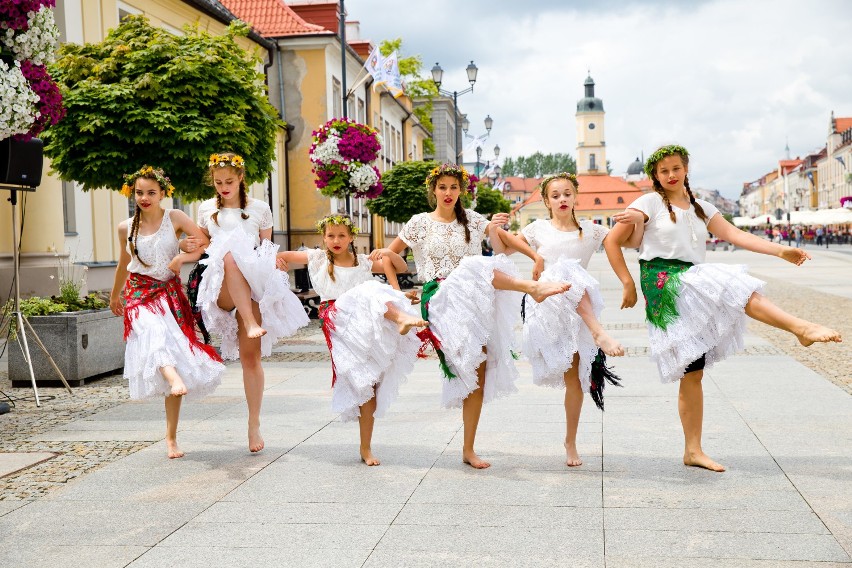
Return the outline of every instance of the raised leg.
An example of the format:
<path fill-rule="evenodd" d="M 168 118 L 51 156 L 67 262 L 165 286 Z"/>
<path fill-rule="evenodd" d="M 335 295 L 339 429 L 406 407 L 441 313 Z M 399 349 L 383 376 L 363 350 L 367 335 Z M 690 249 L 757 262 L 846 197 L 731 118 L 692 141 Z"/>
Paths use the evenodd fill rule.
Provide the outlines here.
<path fill-rule="evenodd" d="M 238 319 L 238 334 L 240 358 L 243 374 L 244 389 L 248 408 L 248 429 L 249 451 L 258 452 L 264 448 L 264 441 L 260 433 L 260 415 L 265 384 L 265 378 L 263 368 L 261 364 L 261 339 L 248 337 L 243 322 Z M 259 305 L 252 301 L 252 310 L 256 319 L 260 319 Z"/>
<path fill-rule="evenodd" d="M 605 331 L 595 315 L 588 293 L 585 291 L 577 308 L 577 312 L 590 331 L 597 346 L 602 349 L 607 356 L 624 356 L 624 350 L 620 343 L 609 335 Z"/>
<path fill-rule="evenodd" d="M 184 452 L 178 447 L 176 438 L 181 404 L 182 400 L 182 396 L 167 396 L 165 400 L 166 428 L 166 433 L 167 455 L 171 459 L 184 457 Z"/>
<path fill-rule="evenodd" d="M 259 315 L 257 319 L 252 309 L 251 289 L 231 253 L 227 253 L 224 258 L 224 277 L 219 304 L 221 308 L 223 304 L 236 306 L 239 317 L 245 326 L 247 337 L 252 338 L 260 337 L 267 332 L 258 324 Z"/>
<path fill-rule="evenodd" d="M 187 394 L 187 389 L 176 369 L 172 366 L 165 366 L 160 368 L 161 373 L 170 386 L 171 390 L 171 396 L 179 397 Z"/>
<path fill-rule="evenodd" d="M 386 302 L 387 309 L 383 317 L 397 324 L 400 335 L 405 335 L 414 327 L 423 327 L 428 326 L 428 322 L 420 318 L 398 309 L 392 302 Z"/>
<path fill-rule="evenodd" d="M 725 467 L 717 463 L 704 453 L 701 446 L 703 419 L 703 388 L 702 383 L 703 369 L 685 374 L 680 382 L 678 408 L 685 439 L 685 447 L 683 461 L 685 465 L 705 468 L 717 472 L 725 472 Z"/>
<path fill-rule="evenodd" d="M 372 454 L 371 447 L 371 442 L 375 419 L 374 415 L 377 403 L 375 395 L 369 401 L 360 406 L 359 426 L 360 434 L 360 453 L 362 461 L 369 466 L 375 466 L 380 465 L 380 461 Z"/>
<path fill-rule="evenodd" d="M 490 467 L 490 463 L 479 458 L 474 449 L 475 439 L 483 403 L 486 363 L 484 362 L 477 368 L 478 383 L 479 387 L 465 398 L 463 402 L 463 415 L 464 431 L 463 454 L 463 461 L 468 464 L 477 469 L 482 469 Z"/>
<path fill-rule="evenodd" d="M 841 334 L 837 331 L 826 327 L 791 315 L 781 309 L 764 296 L 756 292 L 753 293 L 745 307 L 745 311 L 748 316 L 767 324 L 794 334 L 803 346 L 808 346 L 816 342 L 842 342 Z"/>
<path fill-rule="evenodd" d="M 565 292 L 570 288 L 570 284 L 566 282 L 536 281 L 519 279 L 509 275 L 499 270 L 494 270 L 494 275 L 492 283 L 495 289 L 502 290 L 509 290 L 521 292 L 528 294 L 537 302 L 540 302 L 552 295 Z"/>
<path fill-rule="evenodd" d="M 566 453 L 566 465 L 570 467 L 579 466 L 583 464 L 576 447 L 576 440 L 580 416 L 584 398 L 578 372 L 579 360 L 579 355 L 575 353 L 571 368 L 564 375 L 565 389 L 564 403 L 566 418 L 566 435 L 564 445 Z"/>

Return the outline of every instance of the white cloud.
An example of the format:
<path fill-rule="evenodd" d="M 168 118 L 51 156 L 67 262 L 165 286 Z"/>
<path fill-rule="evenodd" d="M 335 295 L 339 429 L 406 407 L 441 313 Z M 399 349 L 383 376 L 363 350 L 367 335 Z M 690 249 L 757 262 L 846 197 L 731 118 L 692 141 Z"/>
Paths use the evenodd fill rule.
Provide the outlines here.
<path fill-rule="evenodd" d="M 676 141 L 690 148 L 693 185 L 718 189 L 730 198 L 739 194 L 743 184 L 775 168 L 788 140 L 792 156 L 803 155 L 824 145 L 831 110 L 838 116 L 852 116 L 852 74 L 852 40 L 847 30 L 852 18 L 852 3 L 845 0 L 816 0 L 806 3 L 789 0 L 713 0 L 702 2 L 600 0 L 596 2 L 464 0 L 426 0 L 401 4 L 377 0 L 349 0 L 346 4 L 350 19 L 360 20 L 362 36 L 374 41 L 402 37 L 404 53 L 422 56 L 425 74 L 437 60 L 445 70 L 443 87 L 460 90 L 468 86 L 464 69 L 471 59 L 480 69 L 474 92 L 459 98 L 459 106 L 472 122 L 471 133 L 485 132 L 482 121 L 488 113 L 495 119 L 489 145 L 500 144 L 502 157 L 530 154 L 535 151 L 576 153 L 575 113 L 588 69 L 596 83 L 595 94 L 605 102 L 607 153 L 615 173 L 622 173 L 638 154 L 652 152 L 658 145 Z"/>

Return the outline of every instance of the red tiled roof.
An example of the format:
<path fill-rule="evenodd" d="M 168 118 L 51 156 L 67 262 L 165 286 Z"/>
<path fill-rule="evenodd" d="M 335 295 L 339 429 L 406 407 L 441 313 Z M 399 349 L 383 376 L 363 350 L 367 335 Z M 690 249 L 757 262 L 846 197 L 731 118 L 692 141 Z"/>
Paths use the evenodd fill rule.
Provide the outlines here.
<path fill-rule="evenodd" d="M 219 0 L 223 5 L 236 16 L 250 25 L 261 35 L 265 37 L 275 37 L 310 34 L 332 33 L 321 26 L 307 22 L 281 0 Z"/>
<path fill-rule="evenodd" d="M 782 170 L 783 174 L 787 174 L 803 163 L 803 160 L 796 158 L 798 159 L 784 160 L 780 160 L 779 165 Z"/>
<path fill-rule="evenodd" d="M 312 1 L 312 2 L 301 4 L 291 4 L 290 8 L 306 21 L 320 26 L 329 31 L 336 33 L 339 31 L 339 2 L 336 1 L 332 2 Z"/>
<path fill-rule="evenodd" d="M 580 190 L 574 209 L 584 211 L 618 209 L 624 208 L 646 192 L 638 187 L 639 182 L 630 183 L 619 177 L 602 175 L 577 175 Z M 524 201 L 513 208 L 515 212 L 524 206 L 541 200 L 541 192 L 535 191 Z M 618 197 L 622 197 L 622 203 L 618 202 Z M 532 178 L 527 180 L 528 186 Z M 595 203 L 595 199 L 599 199 L 599 203 Z"/>
<path fill-rule="evenodd" d="M 356 40 L 352 41 L 347 42 L 353 49 L 363 60 L 367 60 L 374 47 L 370 40 Z"/>
<path fill-rule="evenodd" d="M 835 118 L 835 124 L 836 132 L 843 132 L 852 127 L 852 117 L 844 117 L 842 118 Z"/>

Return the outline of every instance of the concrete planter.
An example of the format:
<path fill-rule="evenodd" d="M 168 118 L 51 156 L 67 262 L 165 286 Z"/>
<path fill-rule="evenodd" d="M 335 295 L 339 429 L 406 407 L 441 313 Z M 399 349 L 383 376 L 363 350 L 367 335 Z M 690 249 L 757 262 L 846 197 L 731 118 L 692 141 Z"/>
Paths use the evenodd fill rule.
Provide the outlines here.
<path fill-rule="evenodd" d="M 124 364 L 125 343 L 123 339 L 123 318 L 113 315 L 109 309 L 103 309 L 30 317 L 28 320 L 71 386 L 82 386 L 88 378 L 122 369 Z M 37 383 L 41 386 L 61 386 L 61 382 L 44 353 L 28 333 L 29 351 L 33 361 L 33 369 Z M 31 385 L 29 371 L 17 341 L 9 341 L 8 370 L 13 387 L 26 387 Z"/>

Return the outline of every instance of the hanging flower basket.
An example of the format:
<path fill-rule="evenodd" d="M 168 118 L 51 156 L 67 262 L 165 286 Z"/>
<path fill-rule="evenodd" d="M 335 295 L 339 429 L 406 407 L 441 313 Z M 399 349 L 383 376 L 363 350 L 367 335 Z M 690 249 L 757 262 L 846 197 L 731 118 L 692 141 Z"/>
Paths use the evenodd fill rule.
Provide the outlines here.
<path fill-rule="evenodd" d="M 313 133 L 313 143 L 309 152 L 314 172 L 317 177 L 315 183 L 319 191 L 325 196 L 343 198 L 352 195 L 357 197 L 376 198 L 383 190 L 380 171 L 373 165 L 382 146 L 381 137 L 375 129 L 345 118 L 334 118 Z"/>

